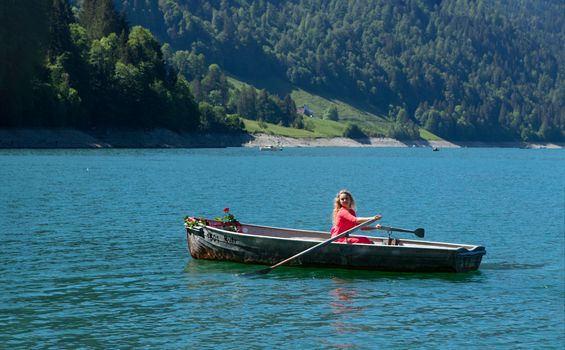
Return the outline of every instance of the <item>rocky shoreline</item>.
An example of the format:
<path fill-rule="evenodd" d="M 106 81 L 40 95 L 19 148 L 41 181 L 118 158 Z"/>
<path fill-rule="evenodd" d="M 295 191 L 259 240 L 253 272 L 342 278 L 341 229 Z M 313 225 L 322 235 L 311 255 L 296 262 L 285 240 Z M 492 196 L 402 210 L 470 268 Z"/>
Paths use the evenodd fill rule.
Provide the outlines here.
<path fill-rule="evenodd" d="M 146 130 L 117 130 L 91 131 L 87 132 L 73 129 L 0 129 L 0 149 L 42 149 L 65 148 L 210 148 L 233 147 L 259 147 L 271 145 L 276 145 L 284 148 L 293 147 L 420 147 L 443 148 L 478 147 L 536 148 L 565 148 L 565 143 L 540 143 L 506 142 L 489 143 L 485 142 L 474 142 L 454 143 L 446 141 L 400 141 L 389 138 L 379 138 L 351 139 L 342 137 L 332 138 L 294 138 L 262 134 L 200 134 L 178 133 L 166 129 Z"/>

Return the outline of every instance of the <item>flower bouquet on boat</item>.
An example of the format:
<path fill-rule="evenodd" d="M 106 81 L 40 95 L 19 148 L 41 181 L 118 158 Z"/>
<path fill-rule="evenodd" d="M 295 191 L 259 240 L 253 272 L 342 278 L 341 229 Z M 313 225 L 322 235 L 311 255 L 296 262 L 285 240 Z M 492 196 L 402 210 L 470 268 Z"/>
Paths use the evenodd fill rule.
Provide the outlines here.
<path fill-rule="evenodd" d="M 482 246 L 396 238 L 392 236 L 392 232 L 410 233 L 420 238 L 424 237 L 425 232 L 423 228 L 412 230 L 378 225 L 369 227 L 379 218 L 375 217 L 337 235 L 330 237 L 328 232 L 264 226 L 240 223 L 225 207 L 223 217 L 213 219 L 186 217 L 185 224 L 188 248 L 192 257 L 197 259 L 220 260 L 254 264 L 272 265 L 255 273 L 260 274 L 267 273 L 284 264 L 291 266 L 303 266 L 332 267 L 384 271 L 434 272 L 463 272 L 477 270 L 486 251 Z M 364 228 L 370 228 L 388 232 L 385 237 L 362 236 L 353 233 Z M 371 244 L 360 244 L 336 241 L 343 237 L 362 237 L 369 240 Z"/>

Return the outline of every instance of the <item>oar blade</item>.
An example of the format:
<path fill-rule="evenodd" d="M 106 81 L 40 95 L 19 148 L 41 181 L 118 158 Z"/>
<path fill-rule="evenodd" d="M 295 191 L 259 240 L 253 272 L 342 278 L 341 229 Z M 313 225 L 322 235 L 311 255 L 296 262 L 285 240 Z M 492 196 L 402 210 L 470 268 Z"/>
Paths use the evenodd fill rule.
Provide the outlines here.
<path fill-rule="evenodd" d="M 425 232 L 424 228 L 418 228 L 415 230 L 411 230 L 399 228 L 383 226 L 382 225 L 379 229 L 381 230 L 398 232 L 411 233 L 412 233 L 419 237 L 424 237 Z"/>
<path fill-rule="evenodd" d="M 417 228 L 414 232 L 415 235 L 422 238 L 425 234 L 425 230 L 422 228 Z"/>

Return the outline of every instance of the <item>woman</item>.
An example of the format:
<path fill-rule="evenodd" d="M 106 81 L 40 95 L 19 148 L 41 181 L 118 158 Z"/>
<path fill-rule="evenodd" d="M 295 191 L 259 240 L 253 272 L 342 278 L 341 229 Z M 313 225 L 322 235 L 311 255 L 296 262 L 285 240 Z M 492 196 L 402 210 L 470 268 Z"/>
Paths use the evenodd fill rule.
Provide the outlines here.
<path fill-rule="evenodd" d="M 354 227 L 362 223 L 372 219 L 380 220 L 382 216 L 377 214 L 373 217 L 357 217 L 355 211 L 355 202 L 350 192 L 342 189 L 337 195 L 335 200 L 333 214 L 333 226 L 330 232 L 332 237 L 333 237 Z M 336 240 L 335 242 L 357 243 L 362 244 L 373 244 L 367 237 L 343 237 Z M 375 227 L 365 229 L 374 229 L 380 227 L 380 224 Z"/>

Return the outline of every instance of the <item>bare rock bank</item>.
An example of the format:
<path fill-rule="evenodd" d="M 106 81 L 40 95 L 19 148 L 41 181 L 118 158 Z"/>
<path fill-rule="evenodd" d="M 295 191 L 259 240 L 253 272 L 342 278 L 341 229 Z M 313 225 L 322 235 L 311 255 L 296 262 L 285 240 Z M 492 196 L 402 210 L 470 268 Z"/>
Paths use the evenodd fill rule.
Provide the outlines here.
<path fill-rule="evenodd" d="M 542 143 L 502 142 L 496 143 L 476 142 L 454 143 L 446 141 L 400 141 L 389 138 L 381 138 L 351 139 L 342 137 L 332 138 L 294 138 L 262 134 L 205 134 L 177 133 L 166 129 L 144 130 L 102 130 L 83 131 L 72 129 L 0 129 L 0 148 L 11 148 L 15 149 L 24 148 L 36 149 L 47 148 L 207 148 L 230 147 L 258 147 L 272 145 L 287 147 L 421 147 L 444 148 L 475 147 L 551 148 L 565 148 L 565 143 Z"/>
<path fill-rule="evenodd" d="M 83 131 L 72 129 L 0 129 L 0 148 L 203 148 L 226 147 L 239 147 L 253 139 L 250 135 L 244 134 L 231 135 L 223 134 L 203 134 L 177 133 L 166 129 L 144 130 L 103 130 Z"/>

